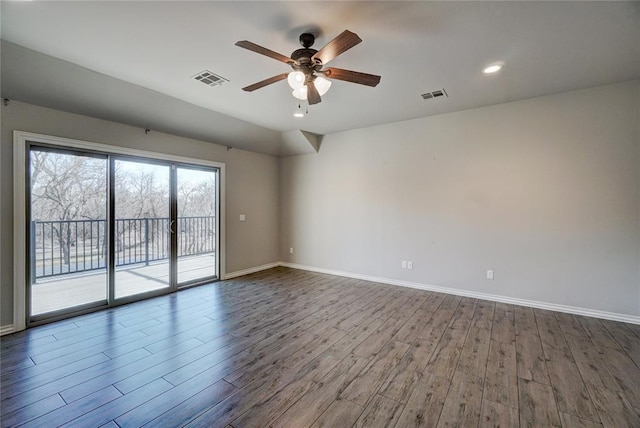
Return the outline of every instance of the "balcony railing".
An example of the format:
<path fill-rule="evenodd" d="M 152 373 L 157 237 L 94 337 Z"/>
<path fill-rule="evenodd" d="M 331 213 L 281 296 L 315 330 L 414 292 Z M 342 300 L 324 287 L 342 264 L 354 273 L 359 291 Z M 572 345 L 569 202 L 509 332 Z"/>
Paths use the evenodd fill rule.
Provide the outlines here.
<path fill-rule="evenodd" d="M 33 279 L 37 279 L 59 275 L 82 272 L 106 268 L 107 240 L 105 219 L 95 220 L 46 221 L 31 221 L 31 274 Z M 170 242 L 169 218 L 139 218 L 135 219 L 115 219 L 115 266 L 142 264 L 168 259 Z M 173 226 L 178 234 L 178 257 L 215 253 L 215 217 L 196 216 L 194 217 L 177 217 L 177 224 Z"/>

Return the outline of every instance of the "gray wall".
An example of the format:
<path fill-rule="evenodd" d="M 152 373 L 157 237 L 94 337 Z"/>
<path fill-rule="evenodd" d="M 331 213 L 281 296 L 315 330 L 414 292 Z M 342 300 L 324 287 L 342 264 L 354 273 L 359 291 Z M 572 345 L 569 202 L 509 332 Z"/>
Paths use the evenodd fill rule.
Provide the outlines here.
<path fill-rule="evenodd" d="M 635 81 L 328 135 L 323 138 L 319 154 L 282 159 L 280 176 L 281 206 L 281 260 L 314 267 L 536 301 L 636 316 L 640 315 L 640 82 Z M 414 270 L 401 269 L 401 260 L 413 260 Z M 495 270 L 495 280 L 486 280 L 486 269 Z"/>
<path fill-rule="evenodd" d="M 25 131 L 162 153 L 222 162 L 226 163 L 226 272 L 229 273 L 278 261 L 279 217 L 278 161 L 275 157 L 234 149 L 228 151 L 223 146 L 151 131 L 147 136 L 142 129 L 12 101 L 8 107 L 1 106 L 0 184 L 1 188 L 0 197 L 2 240 L 0 244 L 1 281 L 0 296 L 0 325 L 6 326 L 13 323 L 12 305 L 13 285 L 13 181 L 12 176 L 13 130 Z M 246 214 L 246 222 L 239 222 L 238 218 L 241 213 Z"/>

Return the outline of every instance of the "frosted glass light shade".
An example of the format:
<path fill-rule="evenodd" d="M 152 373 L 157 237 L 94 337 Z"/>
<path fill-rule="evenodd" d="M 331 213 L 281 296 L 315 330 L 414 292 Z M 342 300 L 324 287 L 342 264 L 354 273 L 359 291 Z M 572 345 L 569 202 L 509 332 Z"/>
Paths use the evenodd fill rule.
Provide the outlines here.
<path fill-rule="evenodd" d="M 322 96 L 326 94 L 330 87 L 332 83 L 328 80 L 320 76 L 315 78 L 314 83 L 319 95 Z M 300 87 L 293 90 L 292 95 L 296 98 L 300 100 L 307 100 L 307 87 L 308 86 L 304 85 Z"/>
<path fill-rule="evenodd" d="M 300 100 L 307 100 L 307 89 L 306 85 L 301 87 L 293 90 L 292 95 L 296 98 Z"/>
<path fill-rule="evenodd" d="M 288 74 L 287 80 L 290 87 L 295 90 L 303 86 L 304 86 L 305 80 L 305 74 L 299 71 L 293 71 Z"/>
<path fill-rule="evenodd" d="M 320 96 L 322 96 L 326 94 L 326 93 L 329 89 L 332 83 L 328 80 L 320 76 L 318 76 L 314 81 L 315 86 Z"/>

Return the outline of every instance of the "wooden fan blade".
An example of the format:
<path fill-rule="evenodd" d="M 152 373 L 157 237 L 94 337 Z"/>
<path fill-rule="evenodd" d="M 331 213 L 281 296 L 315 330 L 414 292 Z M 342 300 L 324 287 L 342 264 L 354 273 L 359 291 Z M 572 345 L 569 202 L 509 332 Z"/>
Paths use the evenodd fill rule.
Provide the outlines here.
<path fill-rule="evenodd" d="M 244 40 L 235 43 L 235 45 L 249 50 L 269 57 L 288 64 L 296 62 L 294 60 L 286 56 L 251 42 Z"/>
<path fill-rule="evenodd" d="M 346 81 L 374 87 L 380 82 L 381 76 L 364 73 L 337 68 L 329 67 L 329 68 L 322 70 L 326 77 L 333 79 Z"/>
<path fill-rule="evenodd" d="M 357 34 L 346 30 L 328 43 L 316 53 L 312 56 L 311 60 L 320 60 L 324 65 L 339 55 L 358 44 L 362 41 Z"/>
<path fill-rule="evenodd" d="M 306 85 L 307 87 L 307 100 L 310 106 L 321 102 L 321 98 L 313 81 L 308 81 Z"/>
<path fill-rule="evenodd" d="M 271 84 L 285 79 L 288 77 L 288 73 L 284 73 L 269 78 L 246 87 L 242 88 L 244 91 L 251 92 L 258 89 Z"/>

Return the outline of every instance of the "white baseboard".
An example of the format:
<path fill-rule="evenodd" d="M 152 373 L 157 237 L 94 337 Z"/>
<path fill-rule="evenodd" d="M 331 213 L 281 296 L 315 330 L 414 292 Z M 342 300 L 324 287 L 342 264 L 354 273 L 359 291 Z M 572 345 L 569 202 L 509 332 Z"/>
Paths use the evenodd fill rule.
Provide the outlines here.
<path fill-rule="evenodd" d="M 419 283 L 347 272 L 321 268 L 285 262 L 280 262 L 279 265 L 285 267 L 363 280 L 424 290 L 473 298 L 542 309 L 610 320 L 634 324 L 640 324 L 640 317 L 591 309 L 530 300 L 483 293 Z"/>
<path fill-rule="evenodd" d="M 3 326 L 0 326 L 0 336 L 2 336 L 13 333 L 14 331 L 14 326 L 12 325 L 7 325 Z"/>
<path fill-rule="evenodd" d="M 276 262 L 263 265 L 242 270 L 229 273 L 226 273 L 223 279 L 226 280 L 246 275 L 250 274 L 269 269 L 280 266 L 282 264 L 279 262 Z"/>

